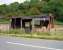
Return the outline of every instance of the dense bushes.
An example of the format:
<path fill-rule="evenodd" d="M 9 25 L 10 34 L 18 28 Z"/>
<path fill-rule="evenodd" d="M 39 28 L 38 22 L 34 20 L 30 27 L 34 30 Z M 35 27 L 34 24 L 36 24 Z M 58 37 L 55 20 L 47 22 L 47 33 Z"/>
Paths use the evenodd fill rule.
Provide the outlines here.
<path fill-rule="evenodd" d="M 13 16 L 25 16 L 38 15 L 45 13 L 48 13 L 46 14 L 51 13 L 55 16 L 55 17 L 59 19 L 59 16 L 61 19 L 63 16 L 63 0 L 56 0 L 58 1 L 54 0 L 40 0 L 42 1 L 38 0 L 33 0 L 27 1 L 27 0 L 23 3 L 21 3 L 15 2 L 8 5 L 5 4 L 1 5 L 0 6 L 0 16 L 10 17 Z M 63 20 L 63 19 L 62 19 L 62 20 Z"/>

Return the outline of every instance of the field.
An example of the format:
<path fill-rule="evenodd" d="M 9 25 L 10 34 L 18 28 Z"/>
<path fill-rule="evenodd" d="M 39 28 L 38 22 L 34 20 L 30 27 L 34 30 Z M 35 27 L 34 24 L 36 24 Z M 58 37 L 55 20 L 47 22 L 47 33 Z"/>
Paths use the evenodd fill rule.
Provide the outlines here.
<path fill-rule="evenodd" d="M 56 22 L 55 27 L 49 31 L 47 32 L 37 32 L 25 33 L 26 32 L 20 29 L 10 29 L 10 24 L 6 19 L 5 21 L 7 22 L 5 22 L 1 20 L 0 21 L 1 21 L 0 24 L 0 35 L 3 36 L 8 36 L 19 37 L 32 38 L 47 39 L 59 40 L 63 40 L 63 23 L 61 24 L 58 22 Z"/>

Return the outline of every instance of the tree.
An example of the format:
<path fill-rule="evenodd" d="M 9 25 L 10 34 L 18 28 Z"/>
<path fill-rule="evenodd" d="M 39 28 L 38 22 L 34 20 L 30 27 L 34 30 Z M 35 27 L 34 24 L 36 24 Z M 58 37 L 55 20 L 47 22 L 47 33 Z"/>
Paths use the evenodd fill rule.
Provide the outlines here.
<path fill-rule="evenodd" d="M 5 5 L 7 4 L 0 5 L 0 17 L 1 15 L 4 16 L 24 16 L 28 15 L 26 16 L 35 15 L 39 15 L 43 13 L 48 13 L 46 14 L 50 13 L 54 14 L 54 17 L 55 15 L 58 19 L 58 17 L 62 18 L 63 14 L 63 0 L 29 0 L 31 1 L 26 0 L 25 2 L 21 3 L 16 2 L 9 4 L 11 5 Z"/>
<path fill-rule="evenodd" d="M 3 4 L 4 5 L 0 5 L 0 15 L 5 15 L 7 12 L 7 5 Z"/>
<path fill-rule="evenodd" d="M 50 0 L 48 3 L 43 5 L 42 11 L 47 13 L 51 13 L 50 12 L 54 14 L 56 16 L 62 16 L 63 14 L 63 9 L 62 11 L 63 7 L 63 3 L 62 2 L 63 0 L 56 0 L 58 1 L 54 0 Z"/>

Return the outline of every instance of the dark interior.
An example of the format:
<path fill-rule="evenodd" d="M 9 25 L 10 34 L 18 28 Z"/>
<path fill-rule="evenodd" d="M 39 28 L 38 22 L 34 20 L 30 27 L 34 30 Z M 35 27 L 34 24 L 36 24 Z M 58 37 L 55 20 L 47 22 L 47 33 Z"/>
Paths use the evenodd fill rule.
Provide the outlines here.
<path fill-rule="evenodd" d="M 42 20 L 41 23 L 42 28 L 44 25 L 47 29 L 49 22 L 49 20 L 44 20 L 46 21 Z"/>
<path fill-rule="evenodd" d="M 25 32 L 31 32 L 32 28 L 32 27 L 31 23 L 32 19 L 23 19 L 22 22 L 22 26 L 25 30 Z M 29 23 L 29 26 L 26 26 L 27 23 Z"/>
<path fill-rule="evenodd" d="M 32 19 L 23 19 L 22 22 L 22 27 L 25 28 L 25 26 L 26 28 L 25 23 L 28 22 L 31 28 L 31 23 Z"/>
<path fill-rule="evenodd" d="M 32 20 L 33 19 L 26 19 L 16 18 L 12 18 L 11 27 L 14 28 L 21 28 L 21 24 L 23 29 L 24 28 L 26 32 L 31 32 L 32 28 L 32 22 L 31 24 Z M 47 28 L 49 23 L 49 20 L 44 20 L 46 21 L 42 20 L 39 20 L 39 24 L 37 24 L 33 25 L 37 28 L 40 28 L 44 26 Z M 22 25 L 21 23 L 22 20 Z M 38 23 L 38 22 L 37 21 L 37 23 Z M 28 25 L 28 26 L 27 27 L 27 25 Z"/>
<path fill-rule="evenodd" d="M 49 20 L 45 20 L 44 22 L 44 20 L 40 20 L 40 24 L 39 25 L 35 25 L 35 27 L 40 28 L 44 26 L 47 28 L 49 23 Z"/>
<path fill-rule="evenodd" d="M 21 28 L 21 18 L 16 18 L 16 24 L 15 22 L 16 28 Z"/>
<path fill-rule="evenodd" d="M 14 28 L 21 28 L 21 18 L 12 18 L 11 27 Z"/>
<path fill-rule="evenodd" d="M 12 18 L 11 25 L 12 28 L 15 28 L 15 20 L 16 19 Z"/>

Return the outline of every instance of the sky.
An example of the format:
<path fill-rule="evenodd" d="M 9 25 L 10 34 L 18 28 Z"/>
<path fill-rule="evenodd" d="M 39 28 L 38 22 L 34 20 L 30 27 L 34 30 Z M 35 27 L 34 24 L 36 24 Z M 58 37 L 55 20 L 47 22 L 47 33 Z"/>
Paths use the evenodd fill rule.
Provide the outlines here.
<path fill-rule="evenodd" d="M 26 0 L 0 0 L 0 5 L 3 4 L 9 4 L 14 2 L 18 2 L 21 3 L 25 1 Z"/>

